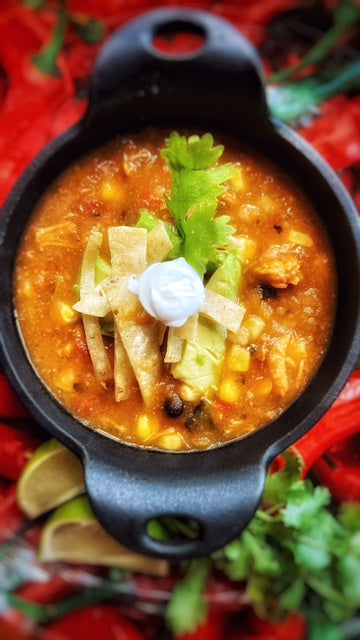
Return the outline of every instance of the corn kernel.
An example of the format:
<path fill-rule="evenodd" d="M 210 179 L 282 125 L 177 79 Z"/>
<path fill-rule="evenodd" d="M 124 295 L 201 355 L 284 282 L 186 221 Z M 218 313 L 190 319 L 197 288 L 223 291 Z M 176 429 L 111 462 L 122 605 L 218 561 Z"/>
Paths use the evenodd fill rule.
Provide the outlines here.
<path fill-rule="evenodd" d="M 137 424 L 137 435 L 143 440 L 145 440 L 155 433 L 156 433 L 157 429 L 157 425 L 153 422 L 155 421 L 150 420 L 149 416 L 145 414 L 141 414 L 138 419 Z"/>
<path fill-rule="evenodd" d="M 288 234 L 288 241 L 297 244 L 307 247 L 309 247 L 313 246 L 313 239 L 307 234 L 294 230 L 290 230 Z"/>
<path fill-rule="evenodd" d="M 255 397 L 264 396 L 262 397 L 267 396 L 271 393 L 273 384 L 269 378 L 263 378 L 265 379 L 260 379 L 255 381 L 253 384 L 253 389 Z"/>
<path fill-rule="evenodd" d="M 72 392 L 74 389 L 74 385 L 77 380 L 76 375 L 71 369 L 63 372 L 56 378 L 54 382 L 57 388 L 65 392 Z"/>
<path fill-rule="evenodd" d="M 228 359 L 228 365 L 231 370 L 237 372 L 245 372 L 249 370 L 250 364 L 250 354 L 249 350 L 243 347 L 238 344 L 233 344 L 230 349 Z"/>
<path fill-rule="evenodd" d="M 266 194 L 262 194 L 257 200 L 257 203 L 263 214 L 268 212 L 276 212 L 279 208 L 279 204 L 277 200 Z"/>
<path fill-rule="evenodd" d="M 248 345 L 249 345 L 250 339 L 250 334 L 247 328 L 242 324 L 242 325 L 236 333 L 232 332 L 229 331 L 227 335 L 229 342 L 236 344 L 238 344 L 244 347 Z"/>
<path fill-rule="evenodd" d="M 57 309 L 58 309 L 61 320 L 66 324 L 70 324 L 76 322 L 79 318 L 79 313 L 72 308 L 68 303 L 61 301 L 57 301 Z"/>
<path fill-rule="evenodd" d="M 106 200 L 120 200 L 123 194 L 123 190 L 120 184 L 114 181 L 107 181 L 102 184 L 101 190 L 101 196 Z"/>
<path fill-rule="evenodd" d="M 253 341 L 254 340 L 259 337 L 265 326 L 263 319 L 256 315 L 249 315 L 244 318 L 242 325 L 249 331 L 250 337 Z"/>
<path fill-rule="evenodd" d="M 235 173 L 231 179 L 230 178 L 230 183 L 232 187 L 233 188 L 237 191 L 244 191 L 246 187 L 246 184 L 244 176 L 244 171 L 239 167 L 237 167 Z"/>
<path fill-rule="evenodd" d="M 174 431 L 169 430 L 163 433 L 157 441 L 158 446 L 165 449 L 175 451 L 180 451 L 183 447 L 184 441 L 182 435 Z"/>
<path fill-rule="evenodd" d="M 232 243 L 236 246 L 237 250 L 238 257 L 242 265 L 246 264 L 254 255 L 256 250 L 256 242 L 246 236 L 237 236 L 232 239 Z"/>
<path fill-rule="evenodd" d="M 197 391 L 193 388 L 186 384 L 182 384 L 179 390 L 179 394 L 183 401 L 191 402 L 197 400 L 199 397 L 199 392 Z"/>
<path fill-rule="evenodd" d="M 221 401 L 231 404 L 235 403 L 239 400 L 240 396 L 240 391 L 239 387 L 235 381 L 231 378 L 225 378 L 221 383 L 217 395 Z"/>
<path fill-rule="evenodd" d="M 305 340 L 301 339 L 299 339 L 290 342 L 287 349 L 287 355 L 292 358 L 296 360 L 301 360 L 307 358 L 307 349 Z"/>
<path fill-rule="evenodd" d="M 74 344 L 71 342 L 70 342 L 65 345 L 65 346 L 58 349 L 56 349 L 56 352 L 61 358 L 62 356 L 69 357 L 74 350 Z"/>
<path fill-rule="evenodd" d="M 30 299 L 33 295 L 33 287 L 30 281 L 28 280 L 24 280 L 21 285 L 21 294 L 26 297 Z"/>

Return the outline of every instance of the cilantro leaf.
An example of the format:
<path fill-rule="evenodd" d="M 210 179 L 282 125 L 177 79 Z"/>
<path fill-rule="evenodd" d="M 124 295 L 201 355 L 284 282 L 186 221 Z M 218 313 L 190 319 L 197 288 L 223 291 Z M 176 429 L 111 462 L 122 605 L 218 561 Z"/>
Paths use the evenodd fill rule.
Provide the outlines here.
<path fill-rule="evenodd" d="M 356 533 L 360 531 L 360 509 L 358 503 L 341 503 L 339 510 L 339 521 L 343 527 L 345 527 L 349 532 Z"/>
<path fill-rule="evenodd" d="M 191 136 L 187 139 L 174 131 L 166 141 L 166 147 L 162 152 L 172 174 L 172 188 L 170 198 L 165 198 L 166 204 L 176 224 L 178 234 L 181 239 L 179 248 L 179 252 L 202 276 L 206 272 L 209 264 L 217 262 L 217 249 L 226 246 L 235 230 L 229 223 L 229 216 L 224 216 L 215 217 L 217 211 L 218 201 L 224 190 L 223 184 L 233 176 L 236 170 L 230 162 L 218 167 L 214 166 L 224 152 L 221 145 L 213 146 L 213 137 L 209 133 L 200 137 L 196 135 Z"/>
<path fill-rule="evenodd" d="M 309 481 L 305 481 L 295 486 L 289 494 L 286 506 L 283 512 L 284 523 L 289 526 L 292 526 L 298 529 L 302 529 L 310 525 L 314 522 L 320 511 L 323 507 L 329 504 L 330 500 L 330 492 L 324 487 L 318 487 L 314 489 Z"/>
<path fill-rule="evenodd" d="M 287 500 L 288 495 L 300 479 L 303 465 L 300 457 L 295 453 L 287 451 L 282 454 L 282 458 L 285 464 L 281 471 L 267 475 L 267 479 L 264 494 L 263 502 L 278 505 L 285 504 Z"/>
<path fill-rule="evenodd" d="M 199 625 L 203 623 L 206 619 L 208 607 L 203 597 L 203 593 L 206 586 L 210 568 L 210 562 L 206 559 L 198 559 L 190 562 L 184 577 L 178 581 L 173 590 L 172 597 L 167 607 L 165 615 L 167 623 L 175 635 L 180 635 L 194 632 Z"/>
<path fill-rule="evenodd" d="M 173 248 L 170 253 L 167 257 L 167 259 L 172 259 L 176 258 L 180 256 L 179 250 L 181 239 L 176 229 L 171 223 L 165 222 L 165 227 L 170 240 L 173 244 Z M 140 215 L 136 226 L 150 231 L 156 227 L 159 222 L 159 218 L 151 212 L 147 210 L 140 211 Z"/>
<path fill-rule="evenodd" d="M 167 148 L 163 150 L 162 155 L 166 160 L 171 170 L 178 171 L 182 169 L 188 169 L 192 170 L 207 169 L 215 165 L 220 158 L 224 150 L 223 145 L 213 146 L 213 136 L 209 133 L 204 134 L 201 138 L 197 135 L 192 135 L 187 139 L 176 132 L 172 132 L 169 138 L 166 142 Z"/>

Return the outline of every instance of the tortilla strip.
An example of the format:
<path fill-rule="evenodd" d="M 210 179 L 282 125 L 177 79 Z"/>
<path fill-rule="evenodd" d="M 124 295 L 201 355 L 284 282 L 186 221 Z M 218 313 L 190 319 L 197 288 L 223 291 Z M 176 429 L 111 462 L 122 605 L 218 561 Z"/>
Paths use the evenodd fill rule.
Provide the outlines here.
<path fill-rule="evenodd" d="M 93 228 L 90 232 L 86 246 L 84 251 L 81 269 L 80 288 L 80 299 L 92 293 L 95 287 L 95 272 L 96 262 L 103 239 L 103 233 Z"/>
<path fill-rule="evenodd" d="M 147 265 L 147 237 L 148 233 L 146 229 L 134 227 L 119 226 L 117 227 L 109 227 L 108 232 L 109 243 L 111 255 L 112 277 L 121 277 L 127 274 L 141 274 L 145 269 Z"/>
<path fill-rule="evenodd" d="M 104 388 L 108 388 L 113 379 L 112 371 L 108 356 L 105 348 L 101 331 L 99 319 L 91 315 L 83 314 L 82 318 L 85 332 L 86 340 L 90 355 L 96 377 L 100 383 Z"/>
<path fill-rule="evenodd" d="M 147 241 L 147 260 L 148 264 L 151 264 L 163 261 L 166 256 L 167 256 L 174 246 L 167 233 L 165 225 L 163 221 L 159 221 L 155 228 L 148 232 Z"/>
<path fill-rule="evenodd" d="M 131 321 L 135 321 L 137 315 L 144 311 L 137 295 L 129 289 L 129 277 L 120 277 L 108 279 L 102 283 L 103 289 L 115 318 L 118 322 Z"/>
<path fill-rule="evenodd" d="M 217 293 L 205 287 L 205 303 L 200 309 L 201 314 L 211 319 L 228 330 L 236 333 L 239 329 L 245 313 L 245 309 L 244 307 Z"/>
<path fill-rule="evenodd" d="M 104 293 L 102 285 L 103 283 L 95 287 L 91 294 L 87 295 L 80 299 L 77 303 L 73 305 L 73 309 L 81 313 L 92 315 L 98 317 L 105 317 L 110 310 L 110 306 L 106 296 Z"/>
<path fill-rule="evenodd" d="M 184 325 L 175 329 L 175 334 L 176 336 L 185 340 L 191 341 L 195 339 L 197 334 L 198 318 L 198 314 L 195 314 L 186 321 Z"/>
<path fill-rule="evenodd" d="M 100 286 L 96 287 L 95 277 L 96 263 L 101 245 L 103 240 L 103 234 L 96 229 L 92 229 L 89 236 L 84 252 L 81 268 L 80 285 L 80 300 L 72 307 L 77 311 L 84 314 L 104 317 L 110 310 L 108 302 Z"/>
<path fill-rule="evenodd" d="M 119 323 L 116 316 L 116 321 L 119 332 L 137 380 L 144 401 L 147 405 L 153 401 L 154 389 L 159 381 L 161 372 L 162 358 L 158 342 L 158 328 L 154 322 L 148 325 L 139 325 L 134 322 Z"/>
<path fill-rule="evenodd" d="M 165 363 L 175 363 L 180 362 L 182 356 L 184 340 L 176 334 L 176 328 L 170 327 L 168 331 L 167 342 L 167 348 L 164 360 Z"/>
<path fill-rule="evenodd" d="M 119 402 L 128 398 L 131 392 L 132 385 L 135 381 L 135 376 L 120 335 L 116 323 L 114 323 L 114 370 L 115 392 L 115 400 Z"/>

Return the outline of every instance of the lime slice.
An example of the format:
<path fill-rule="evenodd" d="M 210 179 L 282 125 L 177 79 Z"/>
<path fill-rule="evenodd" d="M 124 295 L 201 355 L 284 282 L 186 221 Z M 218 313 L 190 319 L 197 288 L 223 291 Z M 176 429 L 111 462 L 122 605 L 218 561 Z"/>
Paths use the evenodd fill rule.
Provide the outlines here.
<path fill-rule="evenodd" d="M 167 576 L 169 571 L 169 565 L 165 560 L 155 559 L 143 556 L 132 551 L 122 545 L 108 534 L 96 519 L 87 496 L 80 496 L 61 506 L 49 517 L 43 528 L 40 542 L 39 553 L 40 560 L 44 562 L 62 562 L 113 567 L 131 571 L 145 573 L 157 576 Z"/>
<path fill-rule="evenodd" d="M 18 504 L 23 512 L 30 518 L 35 518 L 84 492 L 84 481 L 82 464 L 75 455 L 56 440 L 52 439 L 38 447 L 23 470 L 18 482 L 17 493 Z"/>

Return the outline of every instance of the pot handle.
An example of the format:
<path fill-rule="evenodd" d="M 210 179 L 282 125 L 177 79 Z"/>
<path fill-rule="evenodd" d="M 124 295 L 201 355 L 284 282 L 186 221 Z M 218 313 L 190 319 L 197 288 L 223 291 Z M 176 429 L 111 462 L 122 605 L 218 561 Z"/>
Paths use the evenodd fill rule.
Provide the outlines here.
<path fill-rule="evenodd" d="M 171 8 L 151 11 L 132 21 L 111 36 L 99 54 L 92 77 L 88 118 L 96 118 L 98 110 L 104 116 L 104 109 L 118 110 L 120 105 L 128 106 L 136 122 L 149 120 L 163 123 L 188 120 L 195 124 L 198 115 L 204 122 L 210 99 L 212 119 L 218 108 L 220 122 L 224 120 L 224 114 L 233 111 L 239 121 L 242 117 L 252 118 L 254 111 L 266 117 L 267 111 L 261 64 L 257 52 L 235 27 L 225 20 L 205 11 L 187 9 Z M 203 44 L 196 51 L 171 54 L 159 50 L 154 42 L 157 35 L 176 33 L 194 33 L 201 36 Z M 182 92 L 183 99 L 179 100 L 179 86 Z"/>
<path fill-rule="evenodd" d="M 226 446 L 216 451 L 209 464 L 208 452 L 201 452 L 173 454 L 134 448 L 119 444 L 115 451 L 112 442 L 102 438 L 101 447 L 94 449 L 92 454 L 87 446 L 84 463 L 87 492 L 96 516 L 110 535 L 127 547 L 141 554 L 171 560 L 179 560 L 208 555 L 231 541 L 245 528 L 255 513 L 263 493 L 266 475 L 266 463 L 258 459 L 239 443 L 232 445 L 231 450 Z M 195 523 L 197 527 L 196 539 L 157 540 L 152 537 L 147 527 L 152 520 L 168 516 Z"/>

